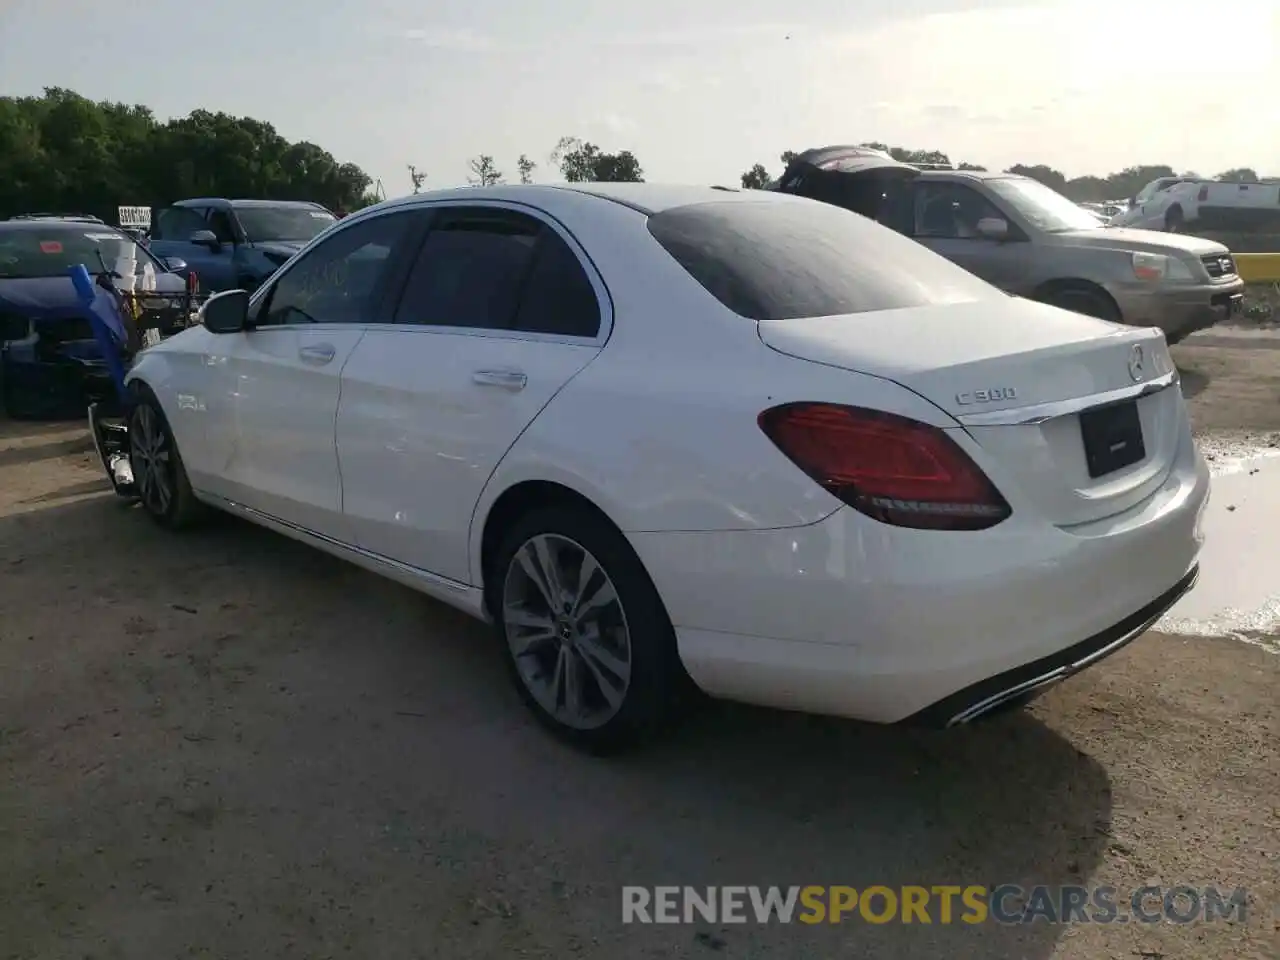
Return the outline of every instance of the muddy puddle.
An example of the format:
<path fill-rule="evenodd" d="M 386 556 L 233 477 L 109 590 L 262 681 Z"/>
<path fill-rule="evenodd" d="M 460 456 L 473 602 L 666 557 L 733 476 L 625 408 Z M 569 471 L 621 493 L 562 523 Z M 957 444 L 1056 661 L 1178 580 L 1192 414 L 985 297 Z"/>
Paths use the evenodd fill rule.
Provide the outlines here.
<path fill-rule="evenodd" d="M 1280 654 L 1280 445 L 1271 439 L 1200 438 L 1199 443 L 1213 474 L 1212 494 L 1204 516 L 1205 542 L 1201 556 L 1201 575 L 1198 585 L 1155 626 L 1158 631 L 1188 635 L 1232 637 Z"/>

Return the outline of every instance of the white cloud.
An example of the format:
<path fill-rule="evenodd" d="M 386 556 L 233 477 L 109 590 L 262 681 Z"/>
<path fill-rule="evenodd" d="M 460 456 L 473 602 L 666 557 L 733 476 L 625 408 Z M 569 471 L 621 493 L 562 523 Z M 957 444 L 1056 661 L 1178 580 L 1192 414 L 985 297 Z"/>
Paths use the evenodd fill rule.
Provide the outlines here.
<path fill-rule="evenodd" d="M 439 26 L 428 26 L 405 29 L 402 34 L 404 38 L 421 44 L 428 47 L 469 52 L 478 52 L 496 50 L 501 44 L 495 38 L 468 28 L 459 28 Z"/>

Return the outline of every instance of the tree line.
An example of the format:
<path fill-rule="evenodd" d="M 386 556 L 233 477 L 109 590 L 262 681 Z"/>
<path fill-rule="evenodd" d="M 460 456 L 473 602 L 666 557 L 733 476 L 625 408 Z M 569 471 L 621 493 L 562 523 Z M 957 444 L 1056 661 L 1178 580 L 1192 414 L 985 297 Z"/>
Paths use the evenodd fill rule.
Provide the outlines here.
<path fill-rule="evenodd" d="M 26 212 L 72 212 L 92 214 L 113 222 L 119 205 L 163 206 L 179 199 L 202 196 L 314 200 L 337 212 L 348 212 L 379 200 L 370 177 L 357 165 L 340 161 L 310 141 L 290 142 L 264 121 L 205 110 L 162 122 L 146 106 L 93 101 L 65 88 L 47 88 L 42 96 L 0 97 L 0 218 Z M 1044 164 L 1016 164 L 1007 171 L 1030 176 L 1079 202 L 1128 198 L 1154 178 L 1182 175 L 1167 165 L 1134 166 L 1106 177 L 1070 177 Z M 630 150 L 611 152 L 583 139 L 566 135 L 551 150 L 546 165 L 567 181 L 643 181 L 644 169 Z M 469 160 L 469 182 L 478 186 L 507 182 L 508 176 L 492 155 L 483 154 Z M 907 163 L 952 164 L 947 154 L 937 150 L 918 150 L 867 143 Z M 531 184 L 541 165 L 523 153 L 515 161 L 512 180 Z M 763 164 L 756 164 L 741 175 L 742 187 L 763 188 L 772 178 Z M 428 172 L 410 163 L 407 167 L 411 191 L 417 193 L 427 185 Z M 1259 179 L 1253 169 L 1239 168 L 1220 174 L 1219 179 L 1242 181 Z M 789 151 L 779 155 L 784 167 L 798 155 Z M 957 168 L 983 170 L 979 165 L 961 162 Z"/>

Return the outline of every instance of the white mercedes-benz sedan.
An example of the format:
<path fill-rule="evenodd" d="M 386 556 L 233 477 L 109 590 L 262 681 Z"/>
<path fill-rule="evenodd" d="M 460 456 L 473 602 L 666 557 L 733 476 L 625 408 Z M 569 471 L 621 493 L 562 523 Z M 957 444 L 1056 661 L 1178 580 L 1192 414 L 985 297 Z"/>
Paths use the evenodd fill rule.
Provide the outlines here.
<path fill-rule="evenodd" d="M 143 508 L 165 526 L 180 527 L 208 507 L 232 512 L 395 579 L 494 624 L 518 691 L 539 720 L 583 748 L 616 748 L 664 727 L 693 693 L 880 722 L 962 723 L 1015 703 L 1113 652 L 1148 627 L 1195 583 L 1209 473 L 1193 442 L 1175 368 L 1160 330 L 1121 326 L 1009 296 L 890 229 L 828 204 L 766 192 L 637 184 L 462 188 L 385 202 L 347 217 L 317 237 L 253 295 L 233 290 L 210 299 L 198 326 L 144 352 L 130 372 L 129 449 Z"/>

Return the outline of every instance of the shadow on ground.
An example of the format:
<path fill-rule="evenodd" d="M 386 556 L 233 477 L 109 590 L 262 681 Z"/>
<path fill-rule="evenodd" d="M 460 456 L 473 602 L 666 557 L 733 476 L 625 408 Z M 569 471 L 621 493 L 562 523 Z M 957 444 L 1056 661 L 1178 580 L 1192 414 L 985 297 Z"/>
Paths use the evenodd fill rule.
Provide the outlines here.
<path fill-rule="evenodd" d="M 1047 958 L 1062 928 L 1035 926 L 895 925 L 623 927 L 621 885 L 973 884 L 1081 882 L 1100 861 L 1110 814 L 1109 782 L 1098 764 L 1024 712 L 947 734 L 912 733 L 725 705 L 707 708 L 681 736 L 639 755 L 607 761 L 579 756 L 547 738 L 522 711 L 486 629 L 417 595 L 284 538 L 226 519 L 182 537 L 162 532 L 133 510 L 107 496 L 0 518 L 0 760 L 8 774 L 0 786 L 0 955 L 442 957 L 536 956 L 805 958 L 842 956 L 984 958 Z"/>
<path fill-rule="evenodd" d="M 1189 400 L 1202 393 L 1209 385 L 1210 381 L 1207 375 L 1195 369 L 1187 367 L 1179 367 L 1178 371 L 1181 383 L 1181 387 L 1184 398 Z"/>

